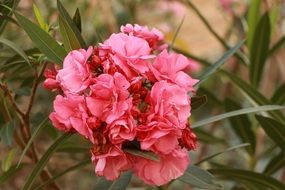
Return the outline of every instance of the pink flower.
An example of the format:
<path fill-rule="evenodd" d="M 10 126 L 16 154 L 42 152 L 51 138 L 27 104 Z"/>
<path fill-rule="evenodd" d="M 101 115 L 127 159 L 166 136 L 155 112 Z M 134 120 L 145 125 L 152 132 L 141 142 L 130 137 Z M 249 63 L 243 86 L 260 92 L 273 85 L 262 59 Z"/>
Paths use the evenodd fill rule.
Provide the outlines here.
<path fill-rule="evenodd" d="M 105 46 L 109 47 L 113 52 L 112 58 L 114 63 L 115 64 L 121 69 L 128 78 L 132 78 L 133 77 L 138 76 L 138 73 L 144 73 L 149 70 L 148 69 L 147 62 L 146 60 L 154 56 L 150 56 L 151 49 L 146 41 L 140 38 L 133 36 L 129 36 L 125 34 L 121 33 L 117 33 L 119 34 L 112 34 L 109 39 L 106 40 L 102 46 L 102 48 L 107 48 L 103 46 Z"/>
<path fill-rule="evenodd" d="M 107 122 L 105 123 L 111 124 L 112 122 L 125 114 L 127 110 L 129 110 L 131 106 L 131 98 L 129 98 L 129 93 L 127 89 L 129 88 L 130 84 L 122 74 L 115 72 L 114 76 L 107 74 L 102 74 L 96 78 L 95 84 L 91 86 L 91 96 L 86 98 L 87 106 L 92 114 L 101 120 Z"/>
<path fill-rule="evenodd" d="M 96 165 L 95 168 L 95 173 L 99 176 L 103 176 L 108 180 L 113 180 L 117 179 L 122 171 L 126 171 L 130 168 L 130 164 L 126 156 L 122 150 L 118 147 L 110 145 L 107 145 L 104 149 L 99 151 L 105 151 L 103 152 L 98 152 L 96 144 L 92 150 L 91 149 L 92 158 L 92 162 Z"/>
<path fill-rule="evenodd" d="M 163 40 L 164 40 L 164 36 L 158 29 L 154 28 L 150 31 L 147 26 L 141 26 L 137 24 L 134 25 L 128 24 L 124 26 L 121 26 L 121 32 L 122 32 L 131 36 L 135 36 L 142 39 L 146 40 L 151 48 L 157 48 L 158 43 Z"/>
<path fill-rule="evenodd" d="M 220 3 L 225 12 L 226 12 L 230 15 L 233 15 L 234 14 L 234 10 L 233 10 L 232 6 L 234 2 L 234 0 L 220 0 Z"/>
<path fill-rule="evenodd" d="M 151 108 L 152 106 L 151 112 L 158 116 L 163 117 L 172 123 L 176 126 L 180 128 L 185 128 L 185 124 L 187 123 L 187 120 L 190 115 L 190 99 L 187 94 L 186 90 L 177 85 L 169 83 L 163 80 L 162 81 L 156 82 L 153 86 L 150 93 L 150 100 Z"/>
<path fill-rule="evenodd" d="M 72 93 L 78 93 L 86 89 L 90 83 L 90 74 L 89 67 L 87 61 L 91 54 L 92 54 L 93 48 L 90 46 L 87 51 L 83 49 L 75 50 L 71 51 L 65 58 L 63 64 L 63 69 L 59 70 L 56 79 L 60 84 L 65 92 Z"/>
<path fill-rule="evenodd" d="M 131 157 L 133 164 L 133 168 L 132 168 L 135 174 L 139 177 L 146 183 L 150 185 L 156 185 L 158 186 L 163 185 L 179 177 L 184 173 L 187 168 L 189 163 L 189 159 L 188 152 L 184 149 L 177 149 L 170 153 L 165 155 L 160 155 L 160 161 L 158 162 L 146 159 L 141 157 L 133 156 Z"/>
<path fill-rule="evenodd" d="M 134 140 L 134 139 L 136 135 L 136 125 L 135 121 L 132 117 L 131 115 L 126 115 L 114 121 L 109 125 L 107 125 L 106 130 L 106 135 L 107 133 L 110 140 L 113 144 L 119 144 L 125 141 L 126 140 L 130 141 Z"/>
<path fill-rule="evenodd" d="M 51 69 L 47 69 L 44 71 L 44 75 L 46 78 L 43 84 L 43 87 L 49 90 L 56 90 L 60 89 L 60 84 L 56 80 L 56 76 L 58 72 L 59 68 L 58 66 L 54 65 L 53 66 Z"/>
<path fill-rule="evenodd" d="M 88 116 L 87 109 L 84 98 L 83 96 L 68 95 L 68 97 L 64 97 L 60 95 L 57 95 L 55 100 L 54 103 L 54 112 L 51 113 L 49 117 L 53 124 L 53 126 L 65 132 L 76 131 L 87 138 L 93 142 L 93 140 L 94 142 L 92 129 L 96 120 L 96 119 Z"/>
<path fill-rule="evenodd" d="M 152 81 L 159 80 L 157 81 L 163 80 L 167 80 L 167 81 L 175 83 L 180 86 L 184 88 L 188 91 L 194 91 L 194 90 L 193 86 L 199 81 L 197 80 L 192 78 L 187 74 L 182 70 L 184 70 L 192 66 L 192 62 L 190 61 L 184 56 L 180 54 L 173 53 L 169 54 L 166 49 L 157 56 L 154 62 L 150 67 L 151 72 L 153 75 L 155 79 L 152 79 Z"/>
<path fill-rule="evenodd" d="M 172 123 L 168 122 L 165 118 L 160 118 L 155 121 L 150 122 L 145 125 L 141 125 L 137 128 L 138 134 L 137 136 L 141 146 L 140 148 L 144 150 L 150 150 L 156 153 L 163 154 L 168 154 L 178 147 L 179 143 L 177 139 L 181 137 L 181 131 L 180 129 L 175 127 Z"/>
<path fill-rule="evenodd" d="M 182 130 L 182 137 L 180 140 L 179 138 L 180 144 L 183 148 L 184 147 L 189 150 L 195 150 L 197 147 L 197 136 L 195 135 L 190 127 L 191 126 L 187 126 L 186 128 Z"/>

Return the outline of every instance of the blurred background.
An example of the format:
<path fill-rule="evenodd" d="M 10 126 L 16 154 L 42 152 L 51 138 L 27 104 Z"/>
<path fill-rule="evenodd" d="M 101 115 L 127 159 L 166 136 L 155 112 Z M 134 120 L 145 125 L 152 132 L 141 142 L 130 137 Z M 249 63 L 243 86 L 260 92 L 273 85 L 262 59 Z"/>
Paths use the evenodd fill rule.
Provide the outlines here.
<path fill-rule="evenodd" d="M 165 35 L 167 43 L 171 43 L 177 30 L 181 26 L 174 44 L 174 47 L 185 52 L 197 62 L 197 70 L 193 71 L 192 76 L 198 76 L 205 66 L 202 62 L 213 63 L 224 54 L 226 48 L 210 30 L 212 30 L 226 42 L 228 46 L 233 46 L 238 42 L 248 36 L 247 16 L 251 2 L 250 0 L 192 0 L 192 7 L 178 0 L 62 0 L 63 4 L 72 17 L 78 7 L 80 12 L 82 21 L 82 34 L 88 44 L 96 44 L 113 33 L 119 32 L 120 26 L 128 23 L 146 25 L 150 28 L 154 27 L 162 31 Z M 274 143 L 265 137 L 264 131 L 258 126 L 256 121 L 252 121 L 254 116 L 249 115 L 248 120 L 253 129 L 256 141 L 255 152 L 248 153 L 243 150 L 237 150 L 214 158 L 211 163 L 202 163 L 205 169 L 219 165 L 224 165 L 262 172 L 272 157 L 278 155 L 278 150 L 274 149 Z M 208 80 L 197 93 L 201 95 L 207 94 L 208 100 L 207 104 L 192 113 L 191 122 L 221 113 L 229 109 L 223 105 L 228 98 L 238 101 L 238 107 L 251 106 L 250 101 L 246 100 L 241 92 L 235 89 L 228 79 L 216 75 Z M 199 141 L 199 147 L 195 152 L 191 152 L 191 158 L 194 163 L 209 155 L 224 150 L 228 147 L 245 142 L 234 130 L 232 121 L 223 121 L 196 130 Z M 278 87 L 285 82 L 285 47 L 278 49 L 268 60 L 264 70 L 261 84 L 258 89 L 266 98 L 270 99 Z M 79 137 L 72 137 L 66 145 L 60 148 L 57 154 L 53 156 L 48 165 L 50 172 L 55 173 L 64 169 L 78 161 L 89 157 L 88 150 L 79 148 L 87 142 Z M 55 0 L 21 0 L 16 10 L 35 22 L 33 10 L 33 2 L 37 5 L 46 21 L 50 26 L 50 34 L 60 41 L 57 22 L 58 14 Z M 285 35 L 285 0 L 265 0 L 261 2 L 260 14 L 270 10 L 271 28 L 271 47 Z M 97 179 L 93 171 L 93 166 L 89 165 L 81 169 L 70 173 L 56 181 L 65 190 L 92 189 Z M 29 75 L 30 71 L 23 69 L 17 78 L 9 76 L 16 70 L 8 70 L 0 74 L 6 80 L 12 84 L 11 89 L 16 92 L 20 106 L 25 107 L 27 99 L 30 94 L 31 80 L 33 76 Z M 37 126 L 51 111 L 54 94 L 45 90 L 40 86 L 32 112 L 31 122 L 33 127 Z M 25 32 L 15 24 L 9 23 L 3 32 L 2 37 L 12 41 L 25 50 L 32 49 L 34 45 Z M 15 190 L 20 189 L 32 167 L 23 167 L 8 181 L 0 185 L 1 190 Z M 47 133 L 41 133 L 36 142 L 38 152 L 42 153 L 59 134 L 50 125 L 45 129 Z M 248 70 L 245 64 L 240 64 L 236 58 L 231 58 L 224 67 L 229 71 L 248 81 Z M 155 189 L 144 185 L 141 181 L 134 177 L 129 188 L 134 190 Z M 249 189 L 241 184 L 230 182 L 225 182 L 225 189 Z M 176 180 L 169 189 L 195 189 Z M 11 148 L 1 143 L 0 148 L 0 157 L 2 161 Z M 8 58 L 14 53 L 2 47 L 0 54 L 2 61 Z M 285 170 L 279 170 L 272 175 L 281 181 L 285 182 Z M 245 45 L 241 50 L 245 55 L 249 55 L 249 48 Z M 200 14 L 206 19 L 207 24 L 198 16 Z M 16 149 L 17 155 L 21 153 L 21 149 Z M 18 81 L 16 85 L 12 83 Z M 18 159 L 14 159 L 15 164 Z M 195 8 L 199 10 L 198 14 Z M 22 81 L 20 86 L 18 82 Z"/>

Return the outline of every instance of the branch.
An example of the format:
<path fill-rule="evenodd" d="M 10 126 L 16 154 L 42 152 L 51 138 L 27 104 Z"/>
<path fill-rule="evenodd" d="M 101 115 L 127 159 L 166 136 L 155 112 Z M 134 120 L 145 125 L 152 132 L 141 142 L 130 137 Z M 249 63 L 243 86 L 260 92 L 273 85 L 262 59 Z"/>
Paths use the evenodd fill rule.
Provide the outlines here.
<path fill-rule="evenodd" d="M 0 87 L 3 91 L 5 95 L 7 95 L 8 98 L 16 112 L 22 117 L 26 116 L 25 115 L 19 108 L 16 103 L 14 99 L 10 90 L 9 90 L 7 85 L 5 84 L 1 84 L 0 82 Z"/>

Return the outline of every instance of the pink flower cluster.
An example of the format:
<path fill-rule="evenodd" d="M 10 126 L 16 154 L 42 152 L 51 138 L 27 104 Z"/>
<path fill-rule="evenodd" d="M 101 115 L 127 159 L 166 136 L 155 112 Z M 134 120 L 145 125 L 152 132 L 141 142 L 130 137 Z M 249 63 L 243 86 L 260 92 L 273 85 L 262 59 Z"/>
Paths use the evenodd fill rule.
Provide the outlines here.
<path fill-rule="evenodd" d="M 96 174 L 110 180 L 118 178 L 121 172 L 130 170 L 148 184 L 153 185 L 162 185 L 182 175 L 189 164 L 188 150 L 196 149 L 196 137 L 188 124 L 188 119 L 190 115 L 190 101 L 189 92 L 194 93 L 193 85 L 198 81 L 192 78 L 185 72 L 193 67 L 193 62 L 182 55 L 167 52 L 167 45 L 163 43 L 163 34 L 156 29 L 150 30 L 146 27 L 128 24 L 121 28 L 121 32 L 112 35 L 103 43 L 95 47 L 90 47 L 86 50 L 82 49 L 71 51 L 64 60 L 62 68 L 57 67 L 45 71 L 46 79 L 44 83 L 45 88 L 59 92 L 54 101 L 54 111 L 49 115 L 54 127 L 65 132 L 76 132 L 88 139 L 92 144 L 91 152 Z M 150 152 L 158 157 L 159 161 L 143 157 L 130 153 L 131 149 L 146 152 Z"/>

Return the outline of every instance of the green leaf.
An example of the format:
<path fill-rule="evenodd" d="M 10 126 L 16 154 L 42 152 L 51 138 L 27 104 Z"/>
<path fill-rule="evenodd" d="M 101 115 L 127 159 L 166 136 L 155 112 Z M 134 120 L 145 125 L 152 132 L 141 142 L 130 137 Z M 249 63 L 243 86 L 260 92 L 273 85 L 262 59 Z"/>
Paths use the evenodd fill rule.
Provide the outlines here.
<path fill-rule="evenodd" d="M 206 119 L 195 122 L 192 126 L 192 128 L 201 127 L 199 126 L 207 125 L 214 122 L 222 120 L 228 118 L 241 115 L 250 113 L 263 112 L 267 111 L 276 110 L 285 109 L 285 106 L 271 105 L 263 105 L 265 106 L 261 106 L 245 108 L 229 112 L 215 116 L 211 117 L 209 117 Z"/>
<path fill-rule="evenodd" d="M 14 159 L 16 153 L 16 149 L 14 148 L 12 148 L 9 152 L 7 156 L 2 162 L 2 170 L 5 172 L 7 172 L 10 168 Z"/>
<path fill-rule="evenodd" d="M 191 165 L 191 166 L 188 167 L 184 174 L 180 177 L 177 179 L 192 186 L 204 189 L 210 189 L 212 190 L 217 189 L 221 189 L 223 188 L 219 185 L 214 183 L 214 177 L 208 172 L 196 166 Z"/>
<path fill-rule="evenodd" d="M 252 155 L 255 151 L 256 142 L 256 138 L 254 132 L 252 128 L 252 125 L 247 115 L 242 115 L 238 116 L 229 118 L 232 128 L 237 135 L 241 140 L 242 142 L 246 143 L 250 143 L 251 146 L 247 148 L 247 151 Z M 225 102 L 225 108 L 227 112 L 229 112 L 235 110 L 242 109 L 242 108 L 238 103 L 233 100 L 229 99 L 226 99 Z"/>
<path fill-rule="evenodd" d="M 227 144 L 224 138 L 220 138 L 213 135 L 215 134 L 209 133 L 209 132 L 204 130 L 200 128 L 194 128 L 193 130 L 194 132 L 197 136 L 199 140 L 199 141 L 204 142 L 208 144 Z"/>
<path fill-rule="evenodd" d="M 263 172 L 263 173 L 267 175 L 271 175 L 277 172 L 277 171 L 282 169 L 285 165 L 285 153 L 281 152 L 277 155 L 278 156 L 273 157 L 266 166 Z"/>
<path fill-rule="evenodd" d="M 73 21 L 77 27 L 80 32 L 81 32 L 82 28 L 81 30 L 82 23 L 81 25 L 81 17 L 79 9 L 77 8 L 72 20 L 73 20 Z"/>
<path fill-rule="evenodd" d="M 33 190 L 39 190 L 52 183 L 59 178 L 70 172 L 74 171 L 78 169 L 87 165 L 88 164 L 90 164 L 90 160 L 89 158 L 85 160 L 71 167 L 70 167 L 63 171 L 59 173 L 54 175 L 49 179 L 45 181 L 40 185 Z"/>
<path fill-rule="evenodd" d="M 33 183 L 36 178 L 44 168 L 52 155 L 56 150 L 58 146 L 71 136 L 73 134 L 65 133 L 54 142 L 48 149 L 41 158 L 36 164 L 32 171 L 28 177 L 22 189 L 23 190 L 27 190 L 31 189 L 31 187 Z"/>
<path fill-rule="evenodd" d="M 197 109 L 205 104 L 206 104 L 207 100 L 207 96 L 203 95 L 204 96 L 197 96 L 191 97 L 191 109 L 193 110 Z"/>
<path fill-rule="evenodd" d="M 85 42 L 83 38 L 80 33 L 80 32 L 75 23 L 74 23 L 72 19 L 62 4 L 59 0 L 57 0 L 57 5 L 60 15 L 61 16 L 63 20 L 65 20 L 67 24 L 70 29 L 69 29 L 73 34 L 74 35 L 75 35 L 80 44 L 80 47 L 85 48 L 87 47 Z"/>
<path fill-rule="evenodd" d="M 48 120 L 47 117 L 45 120 L 40 123 L 40 124 L 36 129 L 29 140 L 24 149 L 19 159 L 17 166 L 19 166 L 24 156 L 29 149 L 37 135 L 38 135 L 41 129 L 45 127 Z"/>
<path fill-rule="evenodd" d="M 100 178 L 99 179 L 95 185 L 94 190 L 126 190 L 127 187 L 131 179 L 132 175 L 132 173 L 131 172 L 127 172 L 122 174 L 121 175 L 118 180 L 113 181 L 109 181 L 102 177 Z"/>
<path fill-rule="evenodd" d="M 42 29 L 47 32 L 49 31 L 49 27 L 47 23 L 45 21 L 40 11 L 36 5 L 34 3 L 33 6 L 33 10 L 36 17 L 37 21 Z"/>
<path fill-rule="evenodd" d="M 169 50 L 171 50 L 174 45 L 177 38 L 178 34 L 180 31 L 185 19 L 185 17 L 184 15 L 178 26 L 175 32 L 172 40 L 170 45 L 169 46 Z"/>
<path fill-rule="evenodd" d="M 241 148 L 246 147 L 251 145 L 248 143 L 244 143 L 242 144 L 241 144 L 234 146 L 231 147 L 226 149 L 226 150 L 216 153 L 203 159 L 196 163 L 194 164 L 197 165 L 198 165 L 215 157 L 221 154 L 235 150 Z"/>
<path fill-rule="evenodd" d="M 70 26 L 68 24 L 62 17 L 63 16 L 59 15 L 59 26 L 62 39 L 63 40 L 64 46 L 67 52 L 69 52 L 76 49 L 80 49 L 81 47 L 80 43 L 75 34 L 72 30 Z"/>
<path fill-rule="evenodd" d="M 13 10 L 18 6 L 19 0 L 5 0 L 1 2 L 0 10 L 1 14 L 3 17 L 0 18 L 0 34 L 2 34 L 2 32 L 3 32 L 5 28 L 7 23 L 7 19 L 5 19 L 5 16 L 9 16 L 11 14 L 12 10 Z"/>
<path fill-rule="evenodd" d="M 205 81 L 215 72 L 238 50 L 244 43 L 245 40 L 241 40 L 237 45 L 226 52 L 217 62 L 212 65 L 203 73 L 201 75 L 199 78 L 200 81 L 194 85 L 197 87 L 203 83 Z"/>
<path fill-rule="evenodd" d="M 240 183 L 244 181 L 251 183 L 256 183 L 260 185 L 262 185 L 269 188 L 273 190 L 281 190 L 285 189 L 285 185 L 277 180 L 266 175 L 250 171 L 238 169 L 210 169 L 209 172 L 211 172 L 214 176 L 224 178 L 222 179 L 237 180 L 237 183 Z"/>
<path fill-rule="evenodd" d="M 6 125 L 2 127 L 0 131 L 0 135 L 1 141 L 5 144 L 9 146 L 12 146 L 13 136 L 14 131 L 15 127 L 15 122 L 13 121 L 6 124 Z"/>
<path fill-rule="evenodd" d="M 198 91 L 197 92 L 198 96 L 199 94 L 203 94 L 206 95 L 207 99 L 208 104 L 209 103 L 211 103 L 216 107 L 223 107 L 223 102 L 219 100 L 215 94 L 210 90 L 212 89 L 207 89 L 203 87 L 200 87 Z"/>
<path fill-rule="evenodd" d="M 254 34 L 253 43 L 250 50 L 250 68 L 249 66 L 250 77 L 251 83 L 257 88 L 259 84 L 261 79 L 264 67 L 266 61 L 269 48 L 271 32 L 271 28 L 269 14 L 265 13 L 261 18 L 257 26 Z"/>
<path fill-rule="evenodd" d="M 273 119 L 267 117 L 259 116 L 261 115 L 257 115 L 255 116 L 259 123 L 266 133 L 276 144 L 276 145 L 280 147 L 285 154 L 285 125 L 284 125 Z"/>
<path fill-rule="evenodd" d="M 280 49 L 285 43 L 285 36 L 283 36 L 280 40 L 275 43 L 270 50 L 269 49 L 268 56 L 269 56 L 273 55 L 276 51 Z"/>
<path fill-rule="evenodd" d="M 280 105 L 284 103 L 285 103 L 285 92 L 284 94 L 285 90 L 285 83 L 283 83 L 275 92 L 271 99 L 271 103 L 272 102 L 276 104 L 280 104 Z"/>
<path fill-rule="evenodd" d="M 47 56 L 47 58 L 54 62 L 58 64 L 62 64 L 63 60 L 66 55 L 66 52 L 63 47 L 62 47 L 46 32 L 37 25 L 32 22 L 23 16 L 15 12 L 14 13 L 19 23 L 23 28 L 26 32 L 30 38 L 40 50 L 43 53 Z"/>
<path fill-rule="evenodd" d="M 123 150 L 125 150 L 123 151 L 133 155 L 145 158 L 150 160 L 159 162 L 159 160 L 160 160 L 158 156 L 152 152 L 148 151 L 137 150 L 137 149 L 124 148 Z"/>
<path fill-rule="evenodd" d="M 223 74 L 229 78 L 233 83 L 241 89 L 243 93 L 257 104 L 260 105 L 266 105 L 273 104 L 259 92 L 253 87 L 235 75 L 225 71 L 221 71 L 221 74 Z M 272 111 L 268 113 L 270 114 L 270 115 L 279 121 L 283 123 L 285 123 L 285 119 L 283 114 L 279 111 Z"/>
<path fill-rule="evenodd" d="M 247 39 L 247 43 L 248 49 L 251 49 L 253 41 L 255 29 L 259 19 L 260 15 L 260 10 L 261 0 L 252 0 L 250 1 L 249 12 L 247 18 L 248 26 Z"/>
<path fill-rule="evenodd" d="M 19 48 L 17 44 L 13 43 L 13 42 L 6 39 L 0 38 L 0 43 L 2 43 L 8 46 L 12 49 L 19 55 L 29 64 L 30 64 L 29 60 L 27 56 L 24 51 L 20 48 Z"/>
<path fill-rule="evenodd" d="M 10 168 L 8 171 L 4 172 L 0 175 L 0 184 L 4 183 L 6 180 L 10 179 L 11 175 L 12 176 L 22 169 L 24 165 L 22 164 L 18 167 L 15 165 L 14 165 L 11 167 Z"/>

